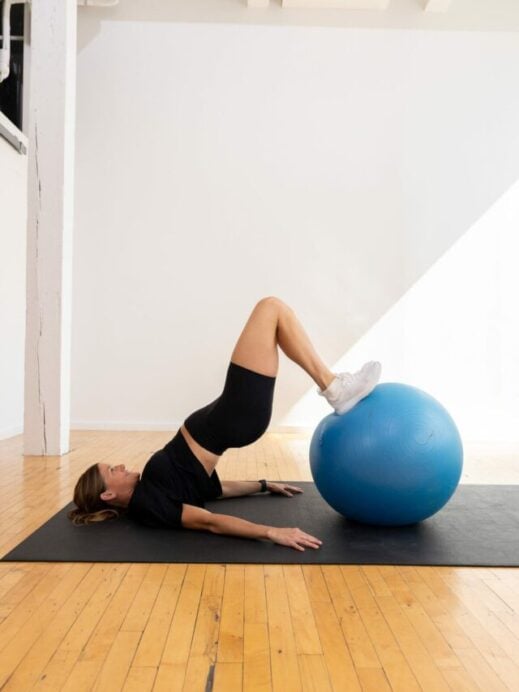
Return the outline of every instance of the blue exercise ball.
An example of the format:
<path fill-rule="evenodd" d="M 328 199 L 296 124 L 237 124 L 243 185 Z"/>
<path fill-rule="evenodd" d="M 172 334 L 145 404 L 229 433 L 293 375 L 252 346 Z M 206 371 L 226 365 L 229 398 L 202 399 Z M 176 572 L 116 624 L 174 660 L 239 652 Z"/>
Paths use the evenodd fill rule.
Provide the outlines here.
<path fill-rule="evenodd" d="M 325 417 L 316 428 L 311 441 L 310 454 L 311 471 L 318 490 L 327 503 L 346 518 L 372 525 L 397 526 L 415 523 L 430 517 L 444 506 L 455 492 L 461 476 L 463 461 L 462 441 L 454 421 L 445 408 L 433 397 L 417 388 L 399 383 L 385 383 L 377 386 L 372 393 L 344 415 L 331 414 Z"/>

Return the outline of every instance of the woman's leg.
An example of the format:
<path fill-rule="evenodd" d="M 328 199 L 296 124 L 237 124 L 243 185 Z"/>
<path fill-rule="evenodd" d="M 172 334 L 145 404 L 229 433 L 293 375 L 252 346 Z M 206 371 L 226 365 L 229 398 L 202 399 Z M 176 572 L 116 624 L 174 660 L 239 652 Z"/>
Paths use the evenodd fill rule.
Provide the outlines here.
<path fill-rule="evenodd" d="M 261 299 L 254 308 L 237 342 L 231 357 L 232 362 L 264 375 L 276 376 L 278 368 L 278 345 L 289 358 L 305 370 L 322 390 L 326 389 L 335 377 L 319 356 L 293 310 L 279 299 L 274 297 Z"/>
<path fill-rule="evenodd" d="M 311 376 L 321 389 L 325 389 L 335 377 L 319 357 L 300 323 L 291 309 L 279 299 L 270 297 L 260 300 L 254 308 L 236 344 L 231 357 L 231 362 L 260 374 L 275 378 L 278 370 L 278 344 L 288 357 L 299 365 Z M 190 433 L 184 423 L 181 431 L 189 447 L 210 475 L 217 464 L 220 454 L 203 447 Z M 211 414 L 213 427 L 219 421 L 214 417 L 223 414 L 215 410 Z M 202 413 L 202 409 L 186 419 L 187 424 L 194 417 Z M 228 427 L 224 420 L 224 425 L 219 427 Z"/>
<path fill-rule="evenodd" d="M 236 344 L 231 357 L 231 362 L 260 374 L 272 377 L 277 376 L 279 358 L 277 349 L 278 345 L 288 357 L 306 371 L 318 386 L 330 405 L 339 413 L 345 412 L 373 389 L 380 376 L 380 364 L 371 362 L 366 364 L 357 374 L 342 373 L 336 376 L 320 358 L 293 310 L 280 300 L 273 297 L 261 299 L 254 308 Z M 216 465 L 220 455 L 201 446 L 183 425 L 181 430 L 189 446 L 210 474 Z M 215 416 L 216 408 L 211 415 Z M 221 402 L 222 396 L 217 401 Z"/>

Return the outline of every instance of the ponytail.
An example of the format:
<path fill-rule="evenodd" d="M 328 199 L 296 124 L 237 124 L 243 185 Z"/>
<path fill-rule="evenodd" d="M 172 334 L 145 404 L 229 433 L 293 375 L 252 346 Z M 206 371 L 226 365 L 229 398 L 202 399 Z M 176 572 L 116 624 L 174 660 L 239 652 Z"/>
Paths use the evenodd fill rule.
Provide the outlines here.
<path fill-rule="evenodd" d="M 79 478 L 75 486 L 73 500 L 77 507 L 68 512 L 68 517 L 75 526 L 96 523 L 118 518 L 124 511 L 122 508 L 116 508 L 103 501 L 100 496 L 105 489 L 105 484 L 100 472 L 97 463 L 87 469 Z"/>

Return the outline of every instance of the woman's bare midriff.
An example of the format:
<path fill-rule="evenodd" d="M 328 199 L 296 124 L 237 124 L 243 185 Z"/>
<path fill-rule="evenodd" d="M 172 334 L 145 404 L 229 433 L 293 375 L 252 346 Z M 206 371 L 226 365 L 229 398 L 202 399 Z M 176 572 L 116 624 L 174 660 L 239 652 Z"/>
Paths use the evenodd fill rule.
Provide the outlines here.
<path fill-rule="evenodd" d="M 196 442 L 187 430 L 183 424 L 180 429 L 180 430 L 189 447 L 195 456 L 204 467 L 209 476 L 211 475 L 220 457 L 220 456 L 204 448 Z"/>

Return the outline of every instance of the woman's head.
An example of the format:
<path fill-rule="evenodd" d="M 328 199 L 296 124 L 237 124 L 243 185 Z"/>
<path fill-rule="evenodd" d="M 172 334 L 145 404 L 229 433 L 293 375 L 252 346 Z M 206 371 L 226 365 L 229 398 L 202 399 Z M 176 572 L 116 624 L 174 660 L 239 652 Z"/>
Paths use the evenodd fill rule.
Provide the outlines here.
<path fill-rule="evenodd" d="M 78 509 L 71 510 L 68 515 L 74 524 L 85 524 L 103 521 L 118 517 L 121 509 L 126 508 L 139 478 L 140 473 L 126 471 L 124 465 L 113 466 L 99 463 L 91 466 L 81 475 L 76 484 L 73 499 Z"/>

